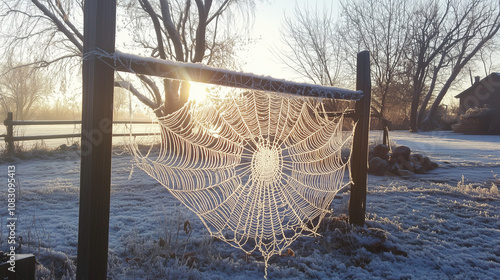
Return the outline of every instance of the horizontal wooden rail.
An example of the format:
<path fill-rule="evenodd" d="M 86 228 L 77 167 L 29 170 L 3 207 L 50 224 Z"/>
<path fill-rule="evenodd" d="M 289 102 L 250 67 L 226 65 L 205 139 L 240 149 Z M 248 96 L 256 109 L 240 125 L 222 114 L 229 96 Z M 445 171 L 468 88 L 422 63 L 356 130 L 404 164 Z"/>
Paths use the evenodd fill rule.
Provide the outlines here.
<path fill-rule="evenodd" d="M 5 120 L 4 123 L 5 126 L 11 125 L 18 126 L 27 125 L 25 126 L 38 125 L 69 125 L 73 124 L 76 125 L 80 125 L 82 122 L 79 120 L 61 120 L 57 121 L 49 120 L 30 120 L 26 121 L 12 120 Z M 156 122 L 146 121 L 132 121 L 134 122 L 126 121 L 114 121 L 113 124 L 152 124 Z"/>
<path fill-rule="evenodd" d="M 76 124 L 81 124 L 81 121 L 73 120 L 58 121 L 44 120 L 35 121 L 31 120 L 22 121 L 14 120 L 11 121 L 5 120 L 4 123 L 6 126 L 11 125 L 17 126 L 32 125 L 60 125 L 67 124 L 65 125 Z"/>
<path fill-rule="evenodd" d="M 70 134 L 52 135 L 30 136 L 18 136 L 12 137 L 12 141 L 16 142 L 17 141 L 21 141 L 42 140 L 52 139 L 71 138 L 78 138 L 82 136 L 82 135 L 83 134 L 80 133 L 76 134 Z M 113 137 L 141 136 L 158 135 L 160 134 L 158 133 L 138 133 L 126 134 L 120 133 L 122 134 L 113 134 Z"/>
<path fill-rule="evenodd" d="M 280 79 L 234 71 L 215 68 L 200 64 L 186 63 L 174 61 L 142 57 L 129 54 L 125 54 L 118 51 L 112 54 L 111 55 L 102 51 L 90 54 L 96 55 L 98 59 L 104 62 L 117 71 L 128 72 L 139 74 L 182 80 L 239 88 L 291 94 L 309 97 L 328 98 L 357 101 L 363 97 L 363 92 L 334 87 L 293 82 Z"/>
<path fill-rule="evenodd" d="M 68 138 L 72 138 L 81 137 L 81 136 L 80 132 L 79 134 L 68 134 L 54 135 L 50 135 L 30 136 L 15 136 L 11 138 L 11 141 L 15 142 L 20 141 L 42 140 L 53 139 Z"/>
<path fill-rule="evenodd" d="M 14 126 L 21 126 L 44 125 L 81 125 L 82 122 L 79 120 L 56 120 L 58 121 L 50 120 L 31 120 L 27 121 L 23 120 L 13 120 L 13 114 L 9 111 L 7 118 L 4 122 L 4 124 L 7 128 L 7 134 L 1 135 L 0 136 L 7 144 L 7 149 L 8 153 L 12 153 L 14 150 L 14 142 L 21 141 L 46 140 L 51 139 L 74 138 L 78 138 L 83 137 L 81 133 L 50 135 L 19 136 L 14 136 Z M 113 133 L 112 136 L 115 137 L 125 137 L 130 136 L 134 137 L 138 136 L 142 136 L 159 135 L 159 133 Z M 114 121 L 113 124 L 154 124 L 158 122 L 144 121 Z"/>

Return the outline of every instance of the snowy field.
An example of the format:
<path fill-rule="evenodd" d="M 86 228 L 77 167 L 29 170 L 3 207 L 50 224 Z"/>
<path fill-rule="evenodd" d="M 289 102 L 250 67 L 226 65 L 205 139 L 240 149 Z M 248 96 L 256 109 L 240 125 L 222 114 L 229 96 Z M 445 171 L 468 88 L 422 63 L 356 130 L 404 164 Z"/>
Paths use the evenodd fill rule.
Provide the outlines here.
<path fill-rule="evenodd" d="M 438 162 L 440 167 L 426 174 L 413 176 L 409 178 L 368 176 L 367 225 L 362 228 L 349 226 L 345 223 L 349 190 L 341 191 L 332 205 L 333 213 L 324 224 L 321 238 L 299 238 L 285 255 L 272 257 L 269 262 L 268 279 L 500 279 L 500 140 L 500 136 L 473 136 L 441 132 L 411 134 L 406 132 L 390 132 L 391 140 L 398 145 L 406 145 Z M 257 254 L 248 256 L 241 251 L 210 237 L 198 218 L 182 206 L 159 184 L 137 168 L 132 171 L 132 157 L 116 149 L 113 157 L 108 279 L 264 279 L 264 259 Z M 19 182 L 16 207 L 17 223 L 16 234 L 23 237 L 23 246 L 17 253 L 34 253 L 38 260 L 38 279 L 73 279 L 76 268 L 80 158 L 76 152 L 67 151 L 47 154 L 11 162 L 1 161 L 1 180 L 6 183 L 8 166 L 15 166 L 16 177 Z M 1 250 L 7 250 L 7 190 L 2 183 L 0 214 L 2 218 L 0 237 Z M 373 132 L 372 139 L 380 142 L 381 132 Z M 187 220 L 193 230 L 186 234 L 184 226 Z"/>

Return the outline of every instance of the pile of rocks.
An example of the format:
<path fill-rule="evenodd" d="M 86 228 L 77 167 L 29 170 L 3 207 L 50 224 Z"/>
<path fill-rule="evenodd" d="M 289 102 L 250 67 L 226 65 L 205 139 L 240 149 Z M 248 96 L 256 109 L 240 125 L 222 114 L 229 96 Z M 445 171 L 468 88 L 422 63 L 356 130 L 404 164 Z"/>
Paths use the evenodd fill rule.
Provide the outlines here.
<path fill-rule="evenodd" d="M 425 173 L 438 167 L 438 164 L 432 161 L 427 157 L 420 154 L 412 154 L 410 148 L 406 146 L 399 146 L 393 149 L 391 154 L 388 145 L 380 144 L 370 150 L 369 165 L 369 173 L 382 176 L 385 175 L 390 175 L 409 176 L 414 173 L 421 174 Z"/>

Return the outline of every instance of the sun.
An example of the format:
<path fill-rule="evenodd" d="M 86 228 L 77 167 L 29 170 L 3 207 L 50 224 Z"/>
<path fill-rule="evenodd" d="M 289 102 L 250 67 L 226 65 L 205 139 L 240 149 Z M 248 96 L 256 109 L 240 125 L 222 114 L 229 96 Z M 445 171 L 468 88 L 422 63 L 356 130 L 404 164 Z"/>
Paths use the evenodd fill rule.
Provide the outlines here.
<path fill-rule="evenodd" d="M 209 92 L 205 84 L 202 83 L 190 82 L 190 89 L 189 100 L 191 101 L 202 102 L 208 97 L 209 93 Z"/>
<path fill-rule="evenodd" d="M 211 103 L 208 101 L 216 97 L 222 99 L 229 98 L 237 93 L 234 88 L 214 85 L 202 83 L 192 82 L 190 80 L 190 92 L 188 100 L 193 101 L 199 104 L 204 103 Z"/>

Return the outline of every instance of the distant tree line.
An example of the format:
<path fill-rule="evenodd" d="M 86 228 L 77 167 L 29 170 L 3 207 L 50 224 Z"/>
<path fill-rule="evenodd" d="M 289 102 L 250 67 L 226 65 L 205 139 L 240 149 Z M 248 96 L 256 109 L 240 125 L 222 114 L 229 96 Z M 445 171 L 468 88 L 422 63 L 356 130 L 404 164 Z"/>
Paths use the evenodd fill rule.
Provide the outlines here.
<path fill-rule="evenodd" d="M 341 1 L 341 10 L 338 18 L 334 18 L 333 11 L 324 9 L 320 12 L 317 8 L 313 11 L 297 7 L 293 16 L 287 18 L 284 28 L 283 39 L 289 49 L 279 55 L 280 59 L 300 75 L 318 83 L 334 86 L 345 85 L 353 82 L 354 53 L 365 49 L 371 52 L 372 81 L 373 85 L 372 110 L 380 119 L 408 119 L 410 131 L 435 129 L 441 102 L 448 92 L 474 69 L 488 75 L 497 64 L 500 53 L 497 34 L 500 27 L 500 0 L 464 0 L 460 1 L 446 0 L 355 0 L 353 1 Z"/>
<path fill-rule="evenodd" d="M 1 114 L 0 119 L 5 119 L 7 112 L 13 112 L 16 119 L 23 120 L 30 119 L 34 114 L 36 110 L 42 102 L 45 97 L 49 94 L 52 87 L 50 80 L 45 79 L 43 72 L 33 68 L 17 66 L 11 61 L 3 65 L 0 65 L 0 110 Z"/>
<path fill-rule="evenodd" d="M 31 120 L 35 119 L 52 120 L 77 120 L 81 119 L 81 87 L 72 88 L 67 86 L 65 79 L 60 80 L 52 78 L 44 68 L 23 65 L 9 61 L 4 64 L 0 64 L 0 120 L 6 119 L 7 112 L 12 112 L 15 120 Z M 120 88 L 116 88 L 114 94 L 113 114 L 115 119 L 126 119 L 130 118 L 130 114 L 129 106 L 132 105 L 129 101 L 129 95 L 126 90 Z M 134 110 L 135 117 L 145 117 L 141 110 Z"/>

